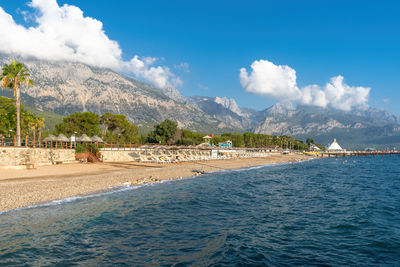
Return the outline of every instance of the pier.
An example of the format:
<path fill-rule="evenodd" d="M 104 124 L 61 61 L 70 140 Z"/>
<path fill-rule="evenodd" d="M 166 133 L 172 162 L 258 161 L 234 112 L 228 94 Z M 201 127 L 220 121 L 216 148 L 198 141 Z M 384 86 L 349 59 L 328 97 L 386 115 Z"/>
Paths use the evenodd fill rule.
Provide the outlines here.
<path fill-rule="evenodd" d="M 371 156 L 383 156 L 388 155 L 392 156 L 393 155 L 398 155 L 396 156 L 400 157 L 400 151 L 396 151 L 398 150 L 394 151 L 350 151 L 326 152 L 322 152 L 320 153 L 321 157 L 352 157 Z"/>

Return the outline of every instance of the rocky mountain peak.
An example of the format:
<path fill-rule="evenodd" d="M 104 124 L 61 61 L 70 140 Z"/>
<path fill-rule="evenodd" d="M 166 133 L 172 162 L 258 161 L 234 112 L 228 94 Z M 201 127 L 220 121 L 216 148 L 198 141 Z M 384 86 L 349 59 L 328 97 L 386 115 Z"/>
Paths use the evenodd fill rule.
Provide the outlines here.
<path fill-rule="evenodd" d="M 0 64 L 8 63 L 13 59 L 23 62 L 31 72 L 35 85 L 28 88 L 22 86 L 22 96 L 23 104 L 37 110 L 50 111 L 62 115 L 67 115 L 74 112 L 91 111 L 100 114 L 109 112 L 126 115 L 129 120 L 137 124 L 143 129 L 151 129 L 152 125 L 167 118 L 177 121 L 180 127 L 201 132 L 236 132 L 253 131 L 257 133 L 283 135 L 290 135 L 303 140 L 310 136 L 319 143 L 331 142 L 332 138 L 340 136 L 344 145 L 369 144 L 400 144 L 400 118 L 382 109 L 371 108 L 355 109 L 350 112 L 330 108 L 296 105 L 290 102 L 279 102 L 262 111 L 258 111 L 239 107 L 234 99 L 223 97 L 213 97 L 201 96 L 184 98 L 176 88 L 170 87 L 159 89 L 108 69 L 92 67 L 83 63 L 65 62 L 53 62 L 28 58 L 22 58 L 8 55 L 0 54 Z M 0 96 L 9 91 L 0 90 Z"/>
<path fill-rule="evenodd" d="M 169 86 L 167 87 L 159 89 L 166 95 L 172 99 L 179 102 L 185 102 L 185 99 L 180 93 L 177 89 L 171 86 Z"/>
<path fill-rule="evenodd" d="M 218 104 L 219 104 L 237 114 L 240 116 L 242 116 L 244 115 L 242 111 L 239 107 L 236 102 L 233 98 L 222 97 L 217 97 L 213 100 Z"/>
<path fill-rule="evenodd" d="M 266 110 L 266 114 L 269 116 L 274 116 L 281 115 L 290 117 L 291 116 L 296 113 L 296 107 L 292 102 L 286 101 L 284 102 L 278 102 Z"/>

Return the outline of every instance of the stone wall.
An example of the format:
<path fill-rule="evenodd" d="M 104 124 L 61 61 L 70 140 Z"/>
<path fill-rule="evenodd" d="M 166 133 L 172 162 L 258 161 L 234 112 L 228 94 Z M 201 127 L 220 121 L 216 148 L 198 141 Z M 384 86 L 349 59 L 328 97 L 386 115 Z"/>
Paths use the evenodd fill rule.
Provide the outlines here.
<path fill-rule="evenodd" d="M 133 161 L 137 161 L 140 159 L 140 155 L 135 151 L 134 150 L 130 151 L 107 151 L 103 150 L 101 151 L 100 152 L 102 161 L 105 162 L 114 162 Z"/>
<path fill-rule="evenodd" d="M 21 148 L 11 147 L 0 147 L 0 167 L 6 167 L 30 165 L 37 166 L 43 165 L 47 165 L 59 163 L 69 163 L 75 161 L 75 149 L 57 149 L 35 148 L 27 148 L 19 147 Z"/>

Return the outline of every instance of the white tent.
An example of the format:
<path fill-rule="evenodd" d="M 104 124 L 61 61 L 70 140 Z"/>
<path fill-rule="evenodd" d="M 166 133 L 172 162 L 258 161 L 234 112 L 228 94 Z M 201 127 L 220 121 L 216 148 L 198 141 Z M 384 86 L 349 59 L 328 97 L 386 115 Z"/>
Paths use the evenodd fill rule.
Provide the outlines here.
<path fill-rule="evenodd" d="M 343 151 L 343 150 L 339 144 L 337 142 L 335 138 L 334 140 L 330 146 L 329 145 L 328 151 Z"/>

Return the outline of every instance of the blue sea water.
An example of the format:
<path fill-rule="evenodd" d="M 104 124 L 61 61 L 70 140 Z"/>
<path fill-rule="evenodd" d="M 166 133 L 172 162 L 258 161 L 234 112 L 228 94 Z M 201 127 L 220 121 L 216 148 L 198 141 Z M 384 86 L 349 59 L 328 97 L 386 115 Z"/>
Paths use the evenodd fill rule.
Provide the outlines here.
<path fill-rule="evenodd" d="M 47 205 L 0 214 L 0 265 L 68 266 L 73 265 L 98 266 L 265 266 L 318 265 L 341 266 L 355 265 L 362 266 L 400 266 L 400 157 L 335 158 L 315 160 L 293 164 L 274 165 L 245 170 L 214 173 L 195 178 L 169 182 L 84 198 L 54 203 Z"/>

